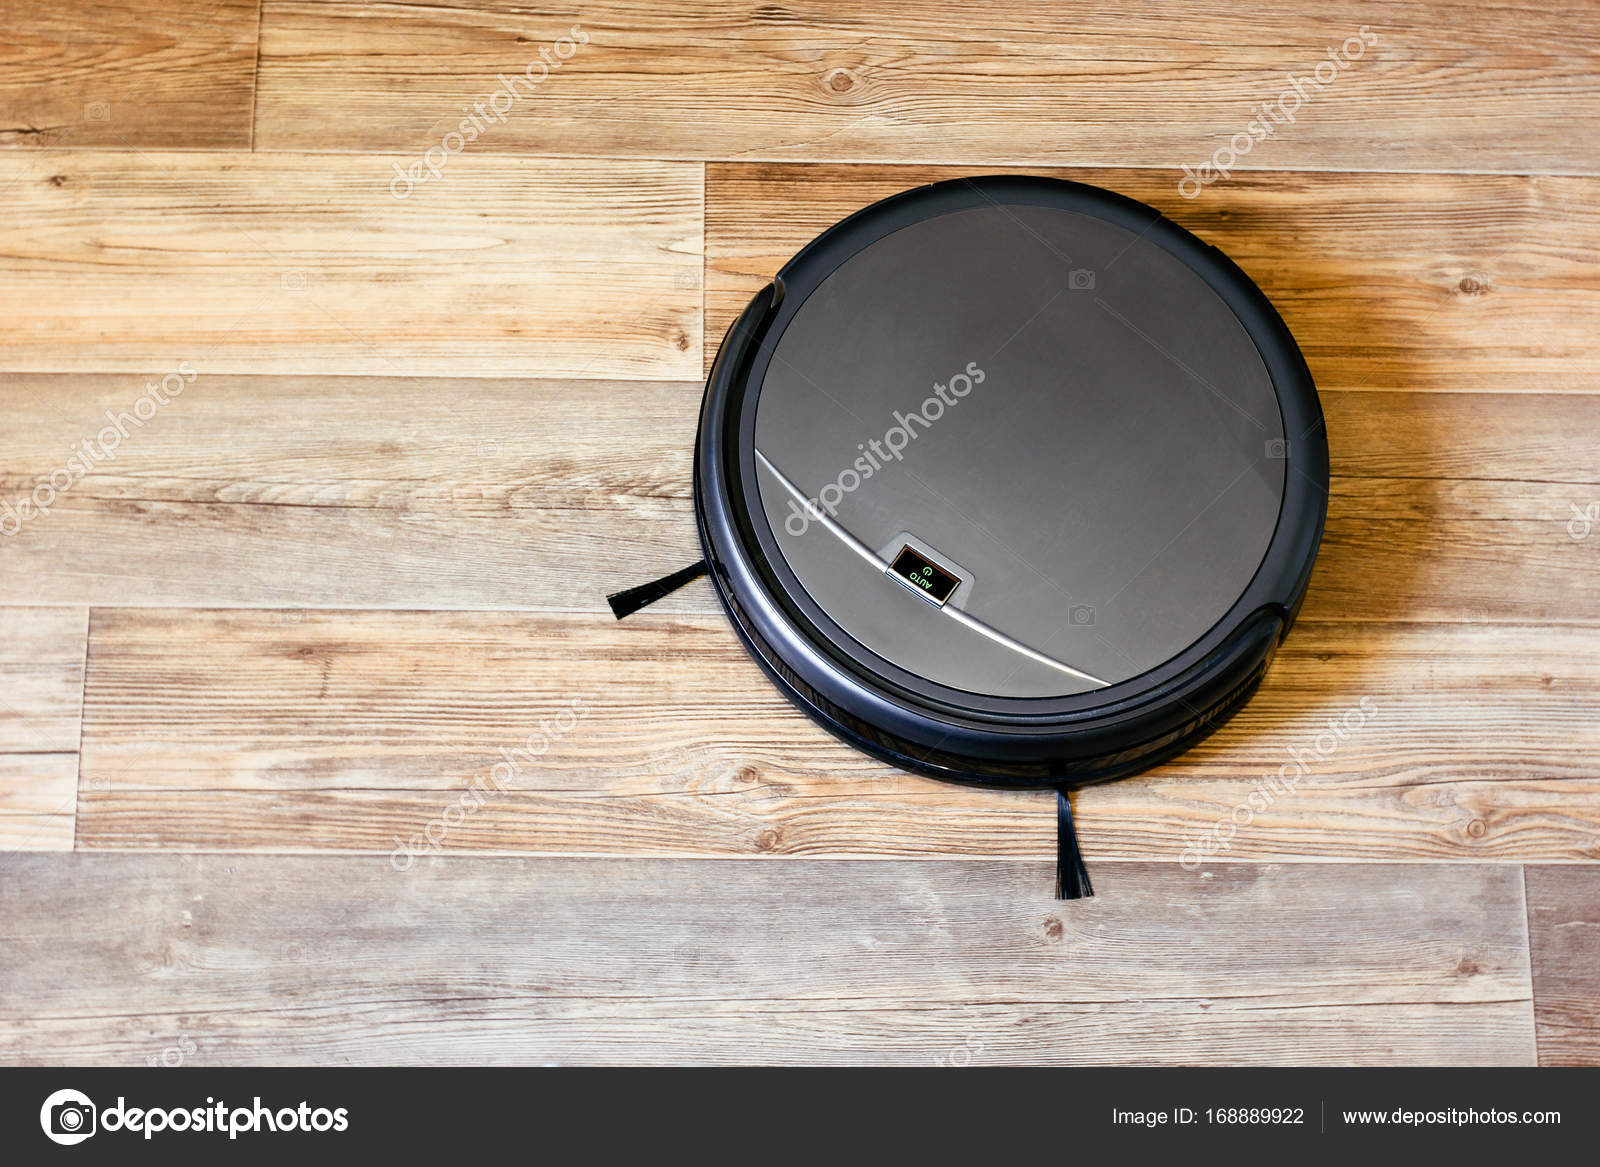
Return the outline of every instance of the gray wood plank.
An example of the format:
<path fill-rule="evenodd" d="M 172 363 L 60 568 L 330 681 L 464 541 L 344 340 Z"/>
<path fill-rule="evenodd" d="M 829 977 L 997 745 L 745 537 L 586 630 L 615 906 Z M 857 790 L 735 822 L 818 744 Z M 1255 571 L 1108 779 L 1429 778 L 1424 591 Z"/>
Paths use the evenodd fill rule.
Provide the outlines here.
<path fill-rule="evenodd" d="M 1526 889 L 1539 1060 L 1542 1065 L 1600 1065 L 1600 866 L 1566 866 L 1532 866 L 1526 869 Z"/>
<path fill-rule="evenodd" d="M 58 496 L 49 515 L 34 513 L 7 539 L 0 560 L 0 603 L 25 603 L 42 592 L 93 604 L 446 608 L 582 607 L 604 612 L 604 594 L 700 558 L 689 497 L 700 384 L 566 380 L 201 375 L 149 421 L 89 472 Z M 7 457 L 0 469 L 0 503 L 16 503 L 106 425 L 105 412 L 126 410 L 143 388 L 138 378 L 77 375 L 0 375 L 0 404 L 7 412 Z M 715 606 L 708 593 L 697 601 L 701 611 Z"/>
<path fill-rule="evenodd" d="M 1238 865 L 1197 876 L 1170 864 L 1103 864 L 1095 871 L 1100 898 L 1066 906 L 1051 899 L 1049 864 L 977 862 L 773 862 L 439 859 L 398 874 L 384 858 L 93 856 L 0 856 L 0 1056 L 15 1062 L 139 1063 L 177 1047 L 188 1063 L 884 1062 L 908 1065 L 1038 1063 L 1530 1063 L 1533 1051 L 1518 870 L 1507 866 Z"/>

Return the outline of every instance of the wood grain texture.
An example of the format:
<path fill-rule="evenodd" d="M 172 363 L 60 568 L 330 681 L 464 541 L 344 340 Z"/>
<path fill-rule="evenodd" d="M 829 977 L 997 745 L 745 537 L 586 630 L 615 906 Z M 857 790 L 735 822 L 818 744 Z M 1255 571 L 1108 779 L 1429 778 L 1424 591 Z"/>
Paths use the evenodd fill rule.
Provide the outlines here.
<path fill-rule="evenodd" d="M 605 595 L 700 558 L 692 518 L 690 462 L 701 392 L 698 383 L 206 376 L 115 445 L 114 452 L 8 540 L 0 564 L 0 604 L 54 601 L 100 605 L 582 609 L 602 613 Z M 1315 620 L 1600 622 L 1600 531 L 1574 540 L 1572 518 L 1600 501 L 1600 461 L 1583 435 L 1600 432 L 1600 394 L 1337 392 L 1323 394 L 1333 445 L 1334 474 L 1328 533 L 1304 612 Z M 0 378 L 0 399 L 10 422 L 0 477 L 0 506 L 14 505 L 143 392 L 133 377 L 17 375 Z M 681 590 L 660 603 L 660 612 L 716 612 L 708 587 Z"/>
<path fill-rule="evenodd" d="M 0 753 L 0 852 L 45 850 L 50 851 L 69 851 L 73 848 L 78 770 L 78 757 L 75 749 L 69 753 Z"/>
<path fill-rule="evenodd" d="M 701 390 L 698 383 L 234 376 L 202 376 L 125 441 L 60 497 L 49 516 L 35 516 L 7 541 L 0 559 L 0 603 L 23 603 L 40 594 L 90 603 L 241 606 L 538 607 L 604 610 L 604 594 L 700 557 L 690 506 L 691 457 Z M 0 505 L 23 496 L 143 390 L 132 377 L 20 375 L 0 379 L 0 399 L 9 421 L 0 480 Z"/>
<path fill-rule="evenodd" d="M 1600 18 L 1591 4 L 1565 0 L 1532 9 L 1447 1 L 1306 4 L 1280 0 L 1244 7 L 1214 1 L 1177 6 L 1152 0 L 1112 6 L 1084 3 L 978 8 L 955 0 L 881 0 L 773 5 L 709 0 L 665 10 L 640 0 L 616 0 L 564 10 L 531 10 L 510 0 L 469 0 L 425 6 L 266 0 L 263 7 L 257 143 L 266 149 L 420 149 L 457 121 L 464 105 L 487 96 L 579 23 L 589 38 L 486 137 L 485 148 L 506 152 L 575 153 L 716 159 L 877 160 L 975 163 L 1199 166 L 1285 94 L 1296 117 L 1246 154 L 1240 165 L 1255 167 L 1595 171 L 1600 148 L 1572 130 L 1600 114 Z M 1366 27 L 1376 42 L 1340 72 L 1327 55 Z M 1290 73 L 1309 96 L 1297 112 Z"/>
<path fill-rule="evenodd" d="M 792 709 L 758 672 L 721 618 L 642 615 L 621 624 L 601 614 L 222 612 L 97 610 L 87 688 L 78 836 L 80 848 L 282 851 L 417 851 L 583 853 L 671 856 L 1053 856 L 1053 808 L 1038 794 L 969 790 L 899 773 L 843 746 Z M 1219 859 L 1600 860 L 1600 785 L 1589 762 L 1600 748 L 1600 630 L 1584 627 L 1303 623 L 1294 630 L 1255 699 L 1216 736 L 1147 775 L 1080 794 L 1081 831 L 1090 857 L 1153 859 L 1198 868 Z"/>
<path fill-rule="evenodd" d="M 82 608 L 0 607 L 0 753 L 31 752 L 76 752 L 78 744 L 87 615 Z"/>
<path fill-rule="evenodd" d="M 1203 883 L 1163 865 L 1109 864 L 1097 874 L 1106 894 L 1065 909 L 1050 899 L 1045 864 L 800 862 L 781 866 L 706 862 L 442 859 L 398 875 L 380 858 L 8 857 L 0 862 L 0 1050 L 8 1061 L 137 1064 L 183 1042 L 189 1065 L 273 1062 L 500 1063 L 887 1063 L 913 1065 L 1040 1063 L 1523 1063 L 1534 1058 L 1518 872 L 1489 866 L 1228 866 Z M 56 920 L 84 920 L 64 935 Z"/>
<path fill-rule="evenodd" d="M 72 848 L 78 774 L 78 755 L 86 641 L 87 612 L 79 608 L 0 607 L 0 850 L 64 850 Z M 0 539 L 0 555 L 4 555 L 5 541 Z"/>
<path fill-rule="evenodd" d="M 227 372 L 684 379 L 699 377 L 702 176 L 698 166 L 672 163 L 456 157 L 440 175 L 401 200 L 389 190 L 401 157 L 87 152 L 0 154 L 0 196 L 9 211 L 0 228 L 0 370 L 112 372 L 159 378 L 185 362 L 203 376 Z"/>
<path fill-rule="evenodd" d="M 1600 336 L 1593 324 L 1600 306 L 1600 179 L 1487 175 L 1270 173 L 1241 175 L 1189 202 L 1178 194 L 1172 174 L 1158 170 L 1029 170 L 1103 186 L 1148 203 L 1225 253 L 1261 286 L 1289 326 L 1323 392 L 1342 389 L 1600 392 Z M 919 184 L 989 172 L 984 167 L 717 165 L 707 169 L 707 338 L 715 342 L 754 294 L 815 235 L 854 211 Z"/>
<path fill-rule="evenodd" d="M 1527 906 L 1539 1058 L 1540 1064 L 1555 1066 L 1600 1065 L 1600 868 L 1571 866 L 1531 866 L 1525 870 Z"/>
<path fill-rule="evenodd" d="M 0 0 L 0 27 L 6 31 L 0 46 L 0 147 L 250 148 L 259 14 L 257 0 L 210 0 L 200 7 L 163 0 L 69 0 L 43 4 L 27 0 Z"/>

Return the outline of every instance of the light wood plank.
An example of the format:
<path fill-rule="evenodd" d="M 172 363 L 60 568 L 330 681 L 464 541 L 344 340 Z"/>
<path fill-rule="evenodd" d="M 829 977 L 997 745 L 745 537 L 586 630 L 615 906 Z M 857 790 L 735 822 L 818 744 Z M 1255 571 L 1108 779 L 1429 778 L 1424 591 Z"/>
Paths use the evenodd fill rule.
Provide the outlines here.
<path fill-rule="evenodd" d="M 719 856 L 1053 856 L 1053 808 L 1038 794 L 972 790 L 898 773 L 842 745 L 794 711 L 756 669 L 721 618 L 483 613 L 306 613 L 298 624 L 271 613 L 99 610 L 85 702 L 80 848 L 386 852 L 429 851 L 429 827 L 447 851 Z M 1600 782 L 1588 761 L 1600 750 L 1600 629 L 1480 626 L 1300 624 L 1253 701 L 1213 738 L 1148 775 L 1082 793 L 1079 816 L 1090 857 L 1153 859 L 1203 868 L 1209 859 L 1600 860 Z M 1223 850 L 1204 843 L 1275 774 L 1298 782 L 1275 790 Z M 502 750 L 533 749 L 511 774 Z"/>
<path fill-rule="evenodd" d="M 1583 0 L 1511 8 L 1453 1 L 1307 4 L 1275 0 L 1243 7 L 1214 0 L 1178 7 L 1156 2 L 973 7 L 955 0 L 874 0 L 855 4 L 759 5 L 712 0 L 665 9 L 641 0 L 613 0 L 568 11 L 530 9 L 511 0 L 466 0 L 429 6 L 265 0 L 257 143 L 267 149 L 423 149 L 501 85 L 500 74 L 518 74 L 578 23 L 590 38 L 485 134 L 480 146 L 502 152 L 577 153 L 718 159 L 881 160 L 1001 164 L 1200 165 L 1290 91 L 1290 74 L 1313 81 L 1297 117 L 1244 157 L 1252 167 L 1595 171 L 1600 147 L 1573 128 L 1600 115 L 1600 15 Z M 1378 41 L 1339 74 L 1326 56 L 1366 26 Z M 1320 63 L 1337 76 L 1319 90 L 1312 76 Z"/>
<path fill-rule="evenodd" d="M 1065 906 L 1051 900 L 1045 864 L 440 860 L 397 875 L 381 859 L 206 857 L 9 857 L 0 862 L 1 1047 L 22 1062 L 138 1064 L 183 1041 L 189 1065 L 277 1062 L 524 1063 L 886 1063 L 910 1065 L 1040 1063 L 1531 1063 L 1533 1054 L 1517 871 L 1491 867 L 1230 866 L 1202 884 L 1165 865 L 1104 865 L 1101 898 Z M 1195 919 L 1207 920 L 1206 944 L 1194 944 Z M 1151 960 L 1149 953 L 1179 951 L 1182 962 Z"/>
<path fill-rule="evenodd" d="M 1600 394 L 1323 392 L 1333 471 L 1327 528 L 1302 615 L 1313 620 L 1349 621 L 1592 622 L 1600 617 L 1600 522 L 1588 523 L 1590 513 L 1600 515 L 1600 458 L 1584 435 L 1600 431 Z"/>
<path fill-rule="evenodd" d="M 0 850 L 68 850 L 73 844 L 87 623 L 87 611 L 80 608 L 0 607 Z"/>
<path fill-rule="evenodd" d="M 0 471 L 0 530 L 18 527 L 0 560 L 0 603 L 29 603 L 40 593 L 81 604 L 202 606 L 540 608 L 604 611 L 604 595 L 700 558 L 692 517 L 690 463 L 701 393 L 698 383 L 205 376 L 129 436 L 54 503 L 51 513 L 16 523 L 3 516 L 143 391 L 134 377 L 14 375 L 0 379 L 0 399 L 10 420 L 7 464 Z M 1316 620 L 1600 620 L 1600 523 L 1587 539 L 1572 539 L 1572 517 L 1600 503 L 1600 463 L 1585 435 L 1600 431 L 1600 395 L 1325 393 L 1336 470 L 1328 533 L 1305 613 Z M 659 611 L 711 613 L 717 607 L 702 585 L 666 598 Z"/>
<path fill-rule="evenodd" d="M 1030 171 L 1104 186 L 1148 203 L 1229 255 L 1260 285 L 1289 325 L 1322 391 L 1352 389 L 1523 392 L 1600 392 L 1600 244 L 1600 179 L 1499 176 L 1274 173 L 1245 175 L 1190 202 L 1179 196 L 1167 171 L 1078 169 Z M 707 367 L 727 326 L 777 270 L 817 234 L 855 210 L 922 183 L 985 173 L 984 167 L 712 165 L 707 172 Z"/>
<path fill-rule="evenodd" d="M 43 4 L 30 0 L 0 0 L 0 26 L 6 33 L 0 52 L 0 147 L 250 148 L 259 14 L 257 0 L 210 0 L 200 7 L 167 0 L 61 0 Z"/>
<path fill-rule="evenodd" d="M 157 379 L 186 364 L 202 377 L 231 371 L 328 374 L 696 379 L 700 368 L 701 168 L 654 162 L 457 157 L 442 177 L 403 201 L 390 193 L 395 157 L 85 152 L 0 154 L 0 197 L 9 212 L 0 226 L 0 370 L 124 372 Z"/>
<path fill-rule="evenodd" d="M 1347 621 L 1595 621 L 1600 595 L 1595 583 L 1600 565 L 1600 536 L 1577 541 L 1568 537 L 1564 516 L 1558 513 L 1538 522 L 1513 520 L 1461 521 L 1438 517 L 1451 492 L 1441 490 L 1440 497 L 1428 500 L 1431 516 L 1419 519 L 1369 520 L 1332 512 L 1302 615 L 1311 619 Z M 1548 510 L 1557 511 L 1563 500 L 1556 491 L 1545 492 Z M 1573 497 L 1593 501 L 1600 493 L 1591 486 Z"/>
<path fill-rule="evenodd" d="M 66 851 L 73 848 L 78 771 L 78 758 L 75 744 L 72 753 L 0 753 L 0 852 L 45 850 Z"/>
<path fill-rule="evenodd" d="M 0 607 L 0 753 L 29 752 L 34 753 L 77 752 L 87 617 L 82 608 Z"/>
<path fill-rule="evenodd" d="M 6 543 L 0 562 L 0 603 L 26 602 L 41 591 L 98 604 L 604 608 L 604 594 L 700 557 L 690 506 L 691 456 L 701 389 L 694 383 L 206 376 L 199 379 L 126 440 L 113 433 L 114 454 L 60 496 L 49 515 L 33 515 Z M 0 472 L 0 507 L 18 501 L 106 423 L 105 411 L 124 411 L 143 388 L 129 377 L 21 375 L 0 379 L 0 400 L 9 419 L 7 465 Z"/>
<path fill-rule="evenodd" d="M 1541 1065 L 1600 1065 L 1600 906 L 1600 868 L 1568 866 L 1536 866 L 1525 869 L 1526 893 L 1539 1059 Z"/>

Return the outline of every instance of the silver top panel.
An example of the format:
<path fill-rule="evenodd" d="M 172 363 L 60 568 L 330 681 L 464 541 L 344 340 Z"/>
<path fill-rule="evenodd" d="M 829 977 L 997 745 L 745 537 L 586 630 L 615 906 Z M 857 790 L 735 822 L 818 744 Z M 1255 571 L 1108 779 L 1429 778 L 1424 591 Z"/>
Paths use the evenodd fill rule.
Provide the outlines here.
<path fill-rule="evenodd" d="M 1277 401 L 1264 364 L 1238 319 L 1202 279 L 1174 256 L 1119 227 L 1086 215 L 1048 208 L 999 205 L 927 219 L 881 239 L 842 264 L 801 306 L 777 344 L 758 399 L 755 425 L 758 489 L 782 554 L 811 597 L 860 645 L 911 672 L 955 689 L 1001 697 L 1048 697 L 1083 692 L 1132 678 L 1181 653 L 1224 616 L 1254 575 L 1271 540 L 1284 490 L 1284 435 Z M 905 545 L 960 583 L 941 606 L 894 577 L 888 566 Z"/>

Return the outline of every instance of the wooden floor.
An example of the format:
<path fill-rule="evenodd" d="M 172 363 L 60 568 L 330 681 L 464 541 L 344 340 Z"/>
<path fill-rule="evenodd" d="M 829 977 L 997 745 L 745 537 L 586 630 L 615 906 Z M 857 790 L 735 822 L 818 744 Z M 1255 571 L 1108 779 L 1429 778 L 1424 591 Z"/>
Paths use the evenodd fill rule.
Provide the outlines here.
<path fill-rule="evenodd" d="M 1600 1047 L 1600 1 L 975 5 L 955 0 L 676 5 L 611 0 L 564 14 L 503 0 L 414 5 L 301 0 L 0 0 L 0 1057 L 10 1063 L 516 1062 L 1597 1063 Z M 602 597 L 696 559 L 689 463 L 703 372 L 742 303 L 816 231 L 877 198 L 936 178 L 1001 171 L 1060 174 L 1144 199 L 1229 254 L 1266 290 L 1303 346 L 1327 410 L 1334 475 L 1327 537 L 1301 618 L 1257 698 L 1218 735 L 1149 775 L 1081 794 L 1077 811 L 1099 898 L 1065 905 L 1051 899 L 1054 813 L 1046 798 L 952 788 L 892 771 L 836 743 L 788 707 L 742 652 L 703 581 L 619 625 Z M 1296 83 L 1308 94 L 1287 124 L 1190 199 L 1178 185 Z M 1307 776 L 1195 869 L 1193 847 L 1296 756 Z M 1321 88 L 1315 70 L 1352 37 L 1364 50 Z M 7 510 L 55 476 L 48 514 Z"/>

